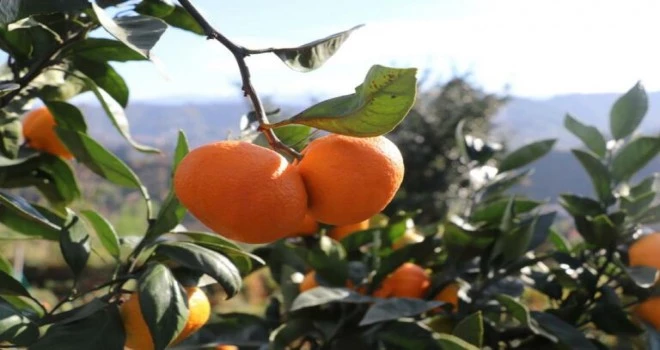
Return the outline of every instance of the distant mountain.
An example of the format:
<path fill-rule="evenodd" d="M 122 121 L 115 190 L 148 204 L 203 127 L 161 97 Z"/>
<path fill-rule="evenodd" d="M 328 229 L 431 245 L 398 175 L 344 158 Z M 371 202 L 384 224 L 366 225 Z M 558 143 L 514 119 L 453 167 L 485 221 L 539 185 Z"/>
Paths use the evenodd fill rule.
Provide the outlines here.
<path fill-rule="evenodd" d="M 609 135 L 609 112 L 612 105 L 620 94 L 571 94 L 558 96 L 549 99 L 541 100 L 521 98 L 514 98 L 503 108 L 495 118 L 495 122 L 498 126 L 497 135 L 505 135 L 512 147 L 544 138 L 559 138 L 556 148 L 565 150 L 578 145 L 580 141 L 563 128 L 563 117 L 568 113 L 584 123 L 595 126 L 601 130 L 605 135 Z M 649 111 L 640 129 L 647 133 L 660 133 L 660 92 L 649 93 Z"/>

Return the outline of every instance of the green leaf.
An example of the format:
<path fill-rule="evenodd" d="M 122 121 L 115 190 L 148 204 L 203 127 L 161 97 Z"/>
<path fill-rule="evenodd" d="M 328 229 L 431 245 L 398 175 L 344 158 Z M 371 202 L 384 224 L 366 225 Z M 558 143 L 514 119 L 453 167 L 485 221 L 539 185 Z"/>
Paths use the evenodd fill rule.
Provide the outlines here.
<path fill-rule="evenodd" d="M 58 240 L 60 235 L 60 227 L 50 221 L 45 217 L 35 208 L 22 198 L 5 193 L 0 193 L 0 222 L 13 230 L 25 235 L 44 238 L 51 240 Z"/>
<path fill-rule="evenodd" d="M 626 211 L 626 213 L 632 216 L 635 216 L 646 210 L 653 202 L 656 196 L 656 192 L 649 192 L 645 194 L 635 198 L 626 197 L 622 197 L 620 202 L 621 208 Z"/>
<path fill-rule="evenodd" d="M 308 126 L 304 125 L 287 125 L 274 129 L 275 134 L 281 142 L 298 151 L 300 151 L 305 148 L 308 143 L 312 129 Z M 262 132 L 257 137 L 252 143 L 268 147 L 268 141 Z"/>
<path fill-rule="evenodd" d="M 438 334 L 437 336 L 438 342 L 443 350 L 477 350 L 480 349 L 456 336 L 448 334 Z"/>
<path fill-rule="evenodd" d="M 639 222 L 643 224 L 653 224 L 659 222 L 660 222 L 660 204 L 649 208 L 639 215 Z"/>
<path fill-rule="evenodd" d="M 610 127 L 612 135 L 615 139 L 622 139 L 632 134 L 642 121 L 648 110 L 648 97 L 642 84 L 639 82 L 623 95 L 619 97 L 612 107 L 610 113 Z"/>
<path fill-rule="evenodd" d="M 97 212 L 92 210 L 82 210 L 81 213 L 92 226 L 94 229 L 101 243 L 108 253 L 118 262 L 120 261 L 120 247 L 118 235 L 110 222 Z"/>
<path fill-rule="evenodd" d="M 59 242 L 61 251 L 65 261 L 72 271 L 76 280 L 77 280 L 87 263 L 91 250 L 90 238 L 77 216 L 74 216 L 71 223 L 62 229 Z"/>
<path fill-rule="evenodd" d="M 288 320 L 277 328 L 271 332 L 269 339 L 270 344 L 268 349 L 279 350 L 289 349 L 291 343 L 308 334 L 316 331 L 313 323 L 306 319 L 295 319 Z"/>
<path fill-rule="evenodd" d="M 260 264 L 265 265 L 264 260 L 253 254 L 248 253 L 232 242 L 227 240 L 216 234 L 213 234 L 201 232 L 177 232 L 177 234 L 185 236 L 191 239 L 199 245 L 220 253 L 224 254 L 229 257 L 234 265 L 238 268 L 242 275 L 246 275 L 252 272 L 252 260 L 254 260 Z M 270 260 L 270 268 L 273 269 L 273 262 Z"/>
<path fill-rule="evenodd" d="M 74 65 L 76 69 L 77 69 L 91 79 L 96 85 L 96 86 L 104 91 L 123 107 L 127 107 L 129 96 L 129 89 L 123 78 L 121 76 L 111 65 L 105 62 L 98 62 L 91 60 L 76 58 Z"/>
<path fill-rule="evenodd" d="M 525 326 L 534 331 L 536 328 L 532 321 L 529 310 L 522 304 L 513 298 L 507 295 L 503 294 L 495 295 L 495 298 L 507 311 L 512 317 L 519 321 L 521 325 Z"/>
<path fill-rule="evenodd" d="M 93 80 L 85 76 L 76 76 L 86 83 L 84 84 L 92 91 L 99 101 L 104 110 L 122 136 L 127 140 L 132 147 L 143 152 L 156 153 L 160 152 L 155 148 L 137 143 L 131 136 L 130 131 L 129 123 L 124 110 L 120 104 L 104 90 L 97 85 Z"/>
<path fill-rule="evenodd" d="M 491 222 L 498 221 L 504 214 L 509 202 L 509 198 L 503 198 L 491 202 L 483 203 L 478 203 L 470 219 L 473 222 Z M 528 212 L 536 208 L 542 204 L 541 202 L 523 198 L 515 198 L 514 203 L 516 213 L 520 214 Z"/>
<path fill-rule="evenodd" d="M 90 5 L 87 0 L 70 0 L 64 1 L 42 0 L 3 0 L 0 6 L 0 26 L 5 26 L 20 19 L 34 15 L 61 12 L 71 12 L 80 10 L 85 8 Z"/>
<path fill-rule="evenodd" d="M 175 279 L 171 272 L 163 264 L 154 264 L 149 266 L 140 278 L 138 282 L 138 296 L 142 314 L 152 336 L 155 350 L 162 350 L 166 348 L 176 336 L 180 333 L 187 321 L 189 313 L 187 303 L 187 298 L 183 289 Z"/>
<path fill-rule="evenodd" d="M 658 173 L 654 173 L 640 181 L 637 185 L 631 187 L 629 191 L 629 196 L 635 198 L 644 195 L 649 192 L 655 191 L 654 186 L 658 177 Z"/>
<path fill-rule="evenodd" d="M 584 333 L 572 325 L 565 322 L 559 318 L 549 313 L 539 312 L 533 312 L 532 315 L 534 319 L 538 322 L 539 326 L 549 333 L 555 336 L 560 344 L 565 346 L 561 348 L 566 350 L 573 349 L 598 350 L 586 337 Z"/>
<path fill-rule="evenodd" d="M 412 317 L 442 306 L 445 302 L 435 301 L 428 301 L 420 299 L 408 298 L 389 298 L 375 303 L 369 308 L 359 324 L 360 326 L 364 326 L 387 321 L 396 320 L 405 317 Z"/>
<path fill-rule="evenodd" d="M 570 253 L 571 251 L 571 246 L 569 241 L 561 234 L 556 231 L 551 229 L 548 237 L 549 241 L 557 250 L 557 251 L 565 253 Z"/>
<path fill-rule="evenodd" d="M 534 250 L 547 241 L 548 237 L 551 233 L 551 228 L 557 215 L 557 212 L 552 211 L 537 216 L 523 221 L 522 225 L 532 225 L 527 227 L 532 229 L 532 236 L 528 246 L 526 248 L 528 252 Z"/>
<path fill-rule="evenodd" d="M 277 56 L 291 69 L 301 72 L 308 72 L 316 69 L 320 67 L 331 57 L 338 51 L 341 46 L 353 32 L 364 25 L 358 25 L 348 30 L 341 32 L 332 35 L 306 44 L 295 48 L 279 48 L 272 51 Z"/>
<path fill-rule="evenodd" d="M 177 226 L 183 219 L 187 209 L 181 204 L 176 196 L 172 187 L 170 185 L 170 190 L 166 198 L 160 208 L 155 220 L 148 230 L 147 237 L 151 239 L 163 233 L 168 232 Z M 177 143 L 174 153 L 173 166 L 171 174 L 173 175 L 180 162 L 183 158 L 188 153 L 189 149 L 188 143 L 185 135 L 183 131 L 179 131 Z"/>
<path fill-rule="evenodd" d="M 596 201 L 589 198 L 570 194 L 560 194 L 559 204 L 565 209 L 573 216 L 596 216 L 605 213 L 604 209 L 599 202 Z"/>
<path fill-rule="evenodd" d="M 13 275 L 13 265 L 8 261 L 6 257 L 0 256 L 0 271 L 4 272 L 11 275 L 12 273 Z"/>
<path fill-rule="evenodd" d="M 0 83 L 0 97 L 4 96 L 10 92 L 16 90 L 20 88 L 20 85 L 15 83 Z"/>
<path fill-rule="evenodd" d="M 0 301 L 0 344 L 3 344 L 7 342 L 19 346 L 27 346 L 36 340 L 39 336 L 39 328 L 29 318 L 19 313 L 9 305 L 1 300 Z"/>
<path fill-rule="evenodd" d="M 453 331 L 453 335 L 458 337 L 479 348 L 482 347 L 484 331 L 483 319 L 482 315 L 480 311 L 475 313 L 468 316 L 459 322 L 456 326 Z"/>
<path fill-rule="evenodd" d="M 376 65 L 369 70 L 363 84 L 356 88 L 356 93 L 338 97 L 327 100 L 310 107 L 289 119 L 273 124 L 273 128 L 291 124 L 299 124 L 306 125 L 335 133 L 357 137 L 379 136 L 391 131 L 403 120 L 413 106 L 415 100 L 417 84 L 415 75 L 418 70 L 414 68 L 404 69 L 392 68 Z"/>
<path fill-rule="evenodd" d="M 344 288 L 336 288 L 320 286 L 299 294 L 293 302 L 290 311 L 296 311 L 319 306 L 326 305 L 333 303 L 364 304 L 372 303 L 376 300 L 372 297 L 359 294 L 351 290 Z"/>
<path fill-rule="evenodd" d="M 515 196 L 511 196 L 508 201 L 503 214 L 500 220 L 499 229 L 502 233 L 506 233 L 510 231 L 513 227 L 514 219 L 516 215 L 515 208 Z"/>
<path fill-rule="evenodd" d="M 139 189 L 145 194 L 146 190 L 134 172 L 122 161 L 89 136 L 83 133 L 63 128 L 55 127 L 56 131 L 59 136 L 78 161 L 82 163 L 92 171 L 98 175 L 115 184 L 131 188 Z"/>
<path fill-rule="evenodd" d="M 54 350 L 77 349 L 97 349 L 101 350 L 122 349 L 124 345 L 126 337 L 121 316 L 117 307 L 106 307 L 83 319 L 64 323 L 58 323 L 51 326 L 43 337 L 29 347 L 30 350 Z"/>
<path fill-rule="evenodd" d="M 626 144 L 623 148 L 618 151 L 612 160 L 611 166 L 612 168 L 612 176 L 614 180 L 619 181 L 627 180 L 655 158 L 660 151 L 660 138 L 654 137 L 639 137 Z"/>
<path fill-rule="evenodd" d="M 342 346 L 338 344 L 337 348 L 356 349 L 396 349 L 400 350 L 407 349 L 414 350 L 412 349 L 436 350 L 445 349 L 444 345 L 439 345 L 436 336 L 437 334 L 420 322 L 416 322 L 412 320 L 400 320 L 378 324 L 362 332 L 368 334 L 377 329 L 378 344 L 368 343 L 361 345 L 354 346 L 355 340 L 348 338 Z M 358 338 L 366 341 L 373 337 L 362 337 Z"/>
<path fill-rule="evenodd" d="M 611 191 L 611 180 L 609 171 L 605 165 L 599 160 L 589 153 L 579 150 L 572 150 L 573 153 L 590 176 L 595 192 L 602 203 L 610 203 L 613 199 Z"/>
<path fill-rule="evenodd" d="M 615 304 L 609 302 L 602 298 L 600 298 L 596 303 L 594 308 L 591 312 L 591 319 L 598 328 L 610 334 L 617 335 L 631 336 L 638 335 L 644 331 L 635 325 L 630 319 L 625 311 L 619 303 Z"/>
<path fill-rule="evenodd" d="M 146 58 L 150 58 L 150 52 L 167 28 L 167 26 L 164 21 L 153 17 L 143 16 L 120 17 L 113 20 L 104 10 L 93 2 L 92 7 L 100 23 L 106 31 L 132 49 L 139 53 Z"/>
<path fill-rule="evenodd" d="M 172 242 L 158 245 L 155 251 L 156 254 L 167 257 L 177 263 L 192 270 L 202 272 L 214 279 L 223 287 L 228 298 L 235 296 L 240 290 L 242 283 L 240 272 L 238 270 L 227 257 L 211 250 L 188 242 Z"/>
<path fill-rule="evenodd" d="M 12 276 L 4 271 L 0 271 L 0 295 L 20 296 L 24 296 L 29 297 L 30 295 L 26 288 L 17 280 Z"/>
<path fill-rule="evenodd" d="M 597 128 L 583 124 L 579 121 L 567 113 L 564 120 L 564 127 L 580 139 L 587 147 L 590 150 L 600 157 L 604 157 L 606 153 L 606 140 Z"/>
<path fill-rule="evenodd" d="M 181 6 L 174 6 L 171 10 L 169 7 L 168 1 L 156 0 L 142 1 L 143 6 L 137 6 L 136 11 L 142 14 L 161 18 L 163 20 L 169 25 L 198 35 L 205 35 L 203 29 L 191 15 Z"/>
<path fill-rule="evenodd" d="M 346 253 L 342 245 L 326 236 L 322 236 L 318 245 L 307 251 L 305 257 L 308 264 L 317 272 L 317 276 L 321 277 L 333 286 L 345 286 L 348 275 L 348 263 L 346 260 Z"/>
<path fill-rule="evenodd" d="M 10 118 L 0 122 L 0 153 L 5 156 L 12 159 L 17 156 L 20 145 L 22 130 L 22 125 L 19 119 Z"/>
<path fill-rule="evenodd" d="M 512 187 L 533 173 L 533 169 L 528 169 L 518 172 L 508 172 L 500 174 L 491 182 L 483 188 L 483 197 L 484 199 L 492 197 L 498 195 Z"/>
<path fill-rule="evenodd" d="M 618 231 L 616 227 L 610 218 L 603 214 L 596 217 L 591 220 L 593 230 L 596 236 L 596 243 L 601 247 L 607 247 L 618 238 Z"/>
<path fill-rule="evenodd" d="M 141 14 L 162 18 L 172 13 L 175 7 L 170 0 L 144 0 L 135 6 L 135 11 Z"/>
<path fill-rule="evenodd" d="M 74 43 L 69 49 L 73 56 L 98 62 L 118 61 L 121 62 L 146 60 L 146 58 L 126 45 L 122 42 L 117 40 L 100 38 L 86 38 L 85 40 Z"/>
<path fill-rule="evenodd" d="M 550 151 L 556 142 L 556 139 L 545 140 L 539 141 L 523 146 L 509 154 L 500 162 L 499 169 L 500 172 L 504 172 L 519 168 L 529 164 L 542 157 Z"/>
<path fill-rule="evenodd" d="M 87 126 L 84 117 L 79 109 L 75 106 L 66 102 L 60 101 L 47 101 L 46 105 L 48 109 L 52 114 L 58 126 L 69 129 L 85 133 L 87 130 Z"/>

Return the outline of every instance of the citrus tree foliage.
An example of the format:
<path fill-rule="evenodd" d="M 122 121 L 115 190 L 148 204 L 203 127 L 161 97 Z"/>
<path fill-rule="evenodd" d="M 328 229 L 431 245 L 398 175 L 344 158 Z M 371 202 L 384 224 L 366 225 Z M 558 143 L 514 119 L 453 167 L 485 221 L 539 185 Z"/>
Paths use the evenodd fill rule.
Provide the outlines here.
<path fill-rule="evenodd" d="M 74 278 L 68 296 L 49 309 L 14 275 L 10 262 L 0 256 L 0 347 L 26 347 L 30 349 L 122 349 L 127 335 L 118 307 L 124 294 L 139 291 L 140 307 L 156 349 L 164 349 L 181 332 L 188 309 L 182 286 L 192 282 L 220 287 L 228 299 L 241 292 L 243 277 L 267 269 L 277 287 L 263 316 L 234 312 L 214 315 L 201 331 L 180 345 L 189 349 L 236 343 L 242 348 L 303 349 L 365 348 L 412 349 L 540 348 L 561 349 L 597 349 L 611 347 L 658 347 L 660 335 L 634 312 L 636 305 L 656 296 L 657 267 L 651 263 L 631 264 L 629 247 L 646 233 L 647 225 L 660 221 L 654 178 L 637 180 L 634 175 L 660 152 L 660 140 L 655 136 L 634 134 L 649 108 L 643 85 L 637 84 L 612 105 L 609 135 L 579 121 L 579 116 L 566 116 L 565 125 L 586 147 L 572 151 L 594 183 L 592 198 L 563 193 L 560 204 L 580 236 L 569 241 L 555 225 L 559 213 L 541 201 L 509 192 L 532 172 L 533 162 L 549 152 L 556 140 L 541 140 L 508 152 L 488 142 L 480 126 L 503 100 L 476 92 L 459 80 L 447 84 L 429 110 L 409 114 L 416 97 L 416 69 L 375 65 L 356 80 L 355 92 L 323 101 L 271 124 L 250 81 L 245 56 L 267 53 L 294 71 L 307 72 L 323 66 L 358 26 L 294 48 L 248 49 L 235 44 L 212 28 L 188 1 L 76 1 L 8 0 L 0 2 L 0 47 L 8 59 L 0 70 L 0 220 L 10 238 L 55 241 Z M 84 93 L 95 96 L 116 129 L 135 152 L 156 153 L 160 151 L 133 138 L 124 109 L 130 100 L 129 88 L 110 63 L 153 59 L 151 49 L 172 27 L 217 40 L 235 55 L 243 78 L 243 88 L 255 109 L 245 117 L 242 139 L 274 148 L 292 160 L 318 130 L 363 138 L 392 132 L 413 170 L 395 209 L 372 219 L 368 228 L 338 239 L 332 238 L 333 226 L 323 225 L 301 237 L 288 237 L 250 250 L 210 232 L 190 232 L 179 225 L 186 212 L 171 189 L 163 198 L 154 198 L 129 166 L 86 132 L 89 121 L 69 99 Z M 79 163 L 109 183 L 142 196 L 148 227 L 136 240 L 129 239 L 95 209 L 76 210 L 81 191 L 70 161 L 26 147 L 22 135 L 21 115 L 42 104 L 55 116 L 57 135 Z M 111 257 L 112 277 L 91 289 L 78 288 L 90 256 L 100 251 Z M 427 271 L 419 288 L 394 272 L 412 263 Z M 171 163 L 171 174 L 189 151 L 186 136 L 180 132 Z M 35 188 L 42 196 L 34 201 L 16 195 L 12 188 Z M 444 197 L 459 189 L 463 195 L 448 212 Z M 301 282 L 314 271 L 311 287 L 301 292 Z M 110 34 L 110 39 L 93 36 L 97 31 Z M 417 198 L 428 187 L 431 196 Z"/>

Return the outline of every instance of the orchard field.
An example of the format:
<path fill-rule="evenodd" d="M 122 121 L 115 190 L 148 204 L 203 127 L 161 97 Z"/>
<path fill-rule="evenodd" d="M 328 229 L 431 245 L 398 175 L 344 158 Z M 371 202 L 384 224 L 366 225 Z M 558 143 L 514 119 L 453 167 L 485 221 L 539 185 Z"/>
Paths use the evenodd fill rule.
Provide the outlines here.
<path fill-rule="evenodd" d="M 568 153 L 572 162 L 543 163 L 563 141 L 542 136 L 531 142 L 517 142 L 515 133 L 496 133 L 495 115 L 510 102 L 511 97 L 487 92 L 463 76 L 428 85 L 424 68 L 375 62 L 347 88 L 351 93 L 313 102 L 300 109 L 279 109 L 253 81 L 261 72 L 250 65 L 252 56 L 266 56 L 301 75 L 333 65 L 333 57 L 362 25 L 295 47 L 250 48 L 226 35 L 188 0 L 67 0 L 0 0 L 0 47 L 7 59 L 0 74 L 0 349 L 70 349 L 145 350 L 160 349 L 660 349 L 660 248 L 658 184 L 660 137 L 642 128 L 654 101 L 641 80 L 622 87 L 597 127 L 565 109 L 561 125 L 575 142 Z M 144 61 L 159 64 L 152 51 L 171 31 L 191 32 L 190 40 L 207 40 L 230 53 L 241 81 L 236 87 L 247 104 L 232 134 L 214 133 L 209 122 L 195 128 L 216 139 L 200 141 L 183 131 L 193 129 L 185 117 L 173 120 L 179 130 L 157 147 L 133 135 L 128 83 L 115 67 Z M 564 183 L 534 169 L 539 164 L 573 174 L 576 182 Z M 92 96 L 103 122 L 77 100 L 80 96 Z M 109 145 L 102 133 L 119 135 L 122 146 Z M 530 184 L 545 189 L 543 197 L 528 189 Z"/>

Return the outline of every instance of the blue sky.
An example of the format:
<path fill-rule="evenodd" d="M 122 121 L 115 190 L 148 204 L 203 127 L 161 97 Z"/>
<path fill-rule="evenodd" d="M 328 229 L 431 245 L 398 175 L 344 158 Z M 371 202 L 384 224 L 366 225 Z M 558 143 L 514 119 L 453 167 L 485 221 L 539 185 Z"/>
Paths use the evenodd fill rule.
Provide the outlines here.
<path fill-rule="evenodd" d="M 660 55 L 655 38 L 660 31 L 657 15 L 660 11 L 660 2 L 656 0 L 554 0 L 332 0 L 298 1 L 248 0 L 242 1 L 192 0 L 218 30 L 236 42 L 252 48 L 276 46 L 295 46 L 361 24 L 367 25 L 355 32 L 340 51 L 316 72 L 300 73 L 290 70 L 271 54 L 248 58 L 258 92 L 277 98 L 325 97 L 352 92 L 372 64 L 430 69 L 437 80 L 450 77 L 453 73 L 471 73 L 471 80 L 490 91 L 504 91 L 508 87 L 512 94 L 533 97 L 544 97 L 568 93 L 623 92 L 640 79 L 651 90 L 660 90 Z M 240 79 L 232 56 L 218 43 L 174 29 L 169 29 L 154 49 L 160 68 L 148 63 L 129 63 L 116 65 L 131 87 L 132 100 L 212 98 L 240 96 L 235 83 Z"/>

